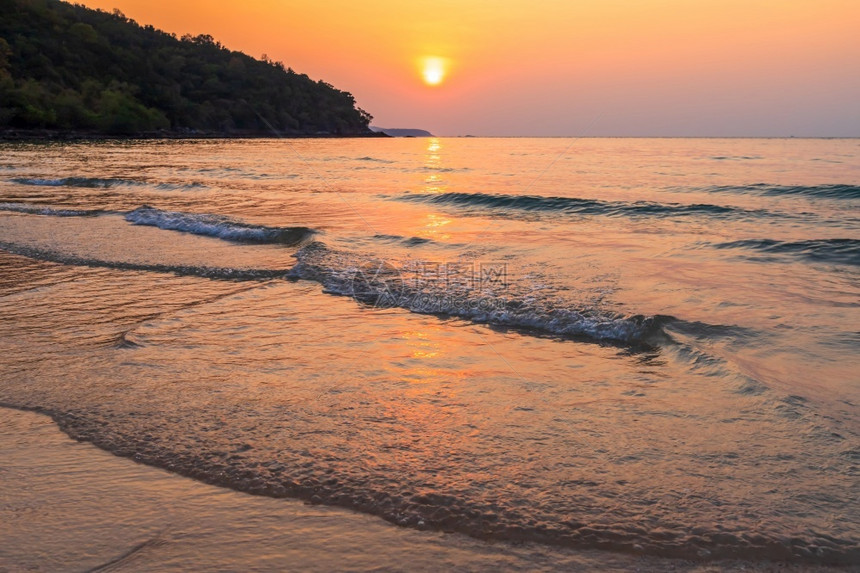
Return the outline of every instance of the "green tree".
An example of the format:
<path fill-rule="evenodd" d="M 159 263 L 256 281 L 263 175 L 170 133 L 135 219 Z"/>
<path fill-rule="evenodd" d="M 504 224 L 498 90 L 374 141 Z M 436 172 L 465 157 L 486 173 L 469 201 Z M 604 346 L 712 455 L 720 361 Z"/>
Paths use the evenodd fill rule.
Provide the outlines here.
<path fill-rule="evenodd" d="M 270 134 L 269 125 L 286 134 L 311 134 L 322 132 L 345 134 L 369 134 L 370 115 L 357 108 L 353 97 L 323 81 L 316 82 L 267 57 L 262 61 L 227 49 L 210 35 L 186 36 L 180 39 L 149 26 L 141 26 L 118 11 L 110 13 L 56 0 L 0 0 L 0 128 L 45 128 L 78 129 L 129 134 L 160 129 L 218 131 L 235 131 L 251 134 Z"/>

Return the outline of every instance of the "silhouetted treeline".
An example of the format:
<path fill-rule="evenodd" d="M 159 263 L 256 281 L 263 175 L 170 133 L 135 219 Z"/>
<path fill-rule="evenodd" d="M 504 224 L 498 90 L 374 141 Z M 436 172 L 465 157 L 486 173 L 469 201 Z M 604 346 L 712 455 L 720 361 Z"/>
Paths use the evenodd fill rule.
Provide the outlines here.
<path fill-rule="evenodd" d="M 117 11 L 107 13 L 55 0 L 0 0 L 0 131 L 12 129 L 50 129 L 117 134 L 134 134 L 164 130 L 180 133 L 196 131 L 255 134 L 272 133 L 271 128 L 286 134 L 367 134 L 371 116 L 356 106 L 353 96 L 321 81 L 314 81 L 264 57 L 263 61 L 229 50 L 207 35 L 178 38 L 149 26 L 140 26 Z"/>

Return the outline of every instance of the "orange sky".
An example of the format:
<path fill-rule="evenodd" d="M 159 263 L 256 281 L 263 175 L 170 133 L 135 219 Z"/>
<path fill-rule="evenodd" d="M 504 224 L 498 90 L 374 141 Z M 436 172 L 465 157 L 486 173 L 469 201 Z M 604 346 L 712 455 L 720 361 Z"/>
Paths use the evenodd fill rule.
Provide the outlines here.
<path fill-rule="evenodd" d="M 374 124 L 389 127 L 419 127 L 444 135 L 785 135 L 860 136 L 860 0 L 371 0 L 367 1 L 245 0 L 239 3 L 214 0 L 78 0 L 91 7 L 122 10 L 129 18 L 175 33 L 210 34 L 227 46 L 260 58 L 262 54 L 354 94 L 361 106 L 375 116 Z M 430 87 L 422 80 L 421 58 L 438 57 L 448 64 L 442 83 Z"/>

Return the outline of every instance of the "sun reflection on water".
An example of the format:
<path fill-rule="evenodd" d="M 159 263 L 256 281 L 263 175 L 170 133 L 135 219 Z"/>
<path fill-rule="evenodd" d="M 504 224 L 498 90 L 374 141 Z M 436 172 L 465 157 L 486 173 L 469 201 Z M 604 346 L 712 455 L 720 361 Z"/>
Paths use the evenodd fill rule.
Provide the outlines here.
<path fill-rule="evenodd" d="M 453 366 L 449 358 L 457 354 L 454 339 L 446 335 L 444 327 L 427 324 L 420 330 L 402 330 L 396 336 L 396 346 L 391 346 L 396 352 L 396 357 L 388 362 L 389 368 L 393 377 L 409 385 L 409 389 L 403 388 L 409 394 L 415 393 L 422 394 L 431 392 L 450 399 L 456 392 L 455 388 L 459 386 L 461 381 L 469 378 L 470 374 L 469 370 Z M 401 407 L 399 415 L 408 417 L 412 415 Z"/>
<path fill-rule="evenodd" d="M 452 219 L 440 213 L 427 213 L 424 218 L 423 225 L 416 231 L 415 235 L 421 238 L 439 241 L 448 241 L 451 237 L 449 233 L 444 232 L 444 228 L 452 223 Z"/>
<path fill-rule="evenodd" d="M 405 346 L 411 350 L 411 357 L 419 359 L 429 359 L 441 357 L 445 354 L 441 351 L 439 342 L 431 339 L 426 332 L 415 331 L 413 332 L 406 332 L 402 334 L 402 338 L 406 341 Z"/>
<path fill-rule="evenodd" d="M 441 155 L 443 147 L 439 138 L 432 137 L 428 139 L 424 162 L 424 169 L 432 172 L 424 178 L 425 193 L 443 193 L 447 191 L 447 186 L 445 180 L 440 176 L 438 172 L 444 169 Z"/>

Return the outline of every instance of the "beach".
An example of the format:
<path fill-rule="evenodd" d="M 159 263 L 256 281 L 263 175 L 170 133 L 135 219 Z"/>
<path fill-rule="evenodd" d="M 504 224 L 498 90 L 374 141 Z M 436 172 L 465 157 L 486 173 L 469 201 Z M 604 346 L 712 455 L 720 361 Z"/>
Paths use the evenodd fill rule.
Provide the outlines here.
<path fill-rule="evenodd" d="M 612 554 L 599 551 L 572 551 L 525 544 L 505 545 L 482 542 L 462 536 L 408 530 L 358 513 L 283 499 L 269 499 L 209 486 L 115 456 L 64 436 L 47 415 L 4 409 L 0 418 L 0 451 L 3 461 L 0 495 L 0 536 L 3 540 L 0 571 L 143 571 L 232 570 L 255 571 L 293 570 L 314 571 L 406 570 L 535 571 L 545 570 L 660 571 L 831 571 L 836 569 L 725 562 L 715 565 Z"/>

